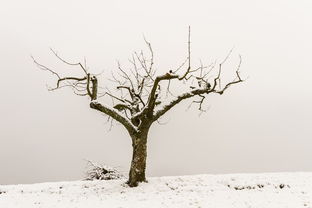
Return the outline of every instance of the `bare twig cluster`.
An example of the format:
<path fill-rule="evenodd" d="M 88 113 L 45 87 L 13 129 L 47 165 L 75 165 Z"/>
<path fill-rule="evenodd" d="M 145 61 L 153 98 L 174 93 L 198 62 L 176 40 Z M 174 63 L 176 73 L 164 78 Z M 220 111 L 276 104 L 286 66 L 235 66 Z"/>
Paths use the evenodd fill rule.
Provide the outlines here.
<path fill-rule="evenodd" d="M 71 63 L 65 60 L 59 56 L 57 52 L 52 49 L 50 49 L 53 54 L 62 62 L 65 64 L 72 66 L 77 66 L 82 70 L 83 74 L 84 75 L 80 77 L 68 76 L 63 77 L 56 72 L 56 71 L 51 69 L 46 66 L 41 64 L 35 60 L 33 56 L 32 58 L 33 60 L 36 65 L 41 69 L 49 72 L 56 76 L 58 79 L 55 87 L 53 88 L 49 88 L 50 91 L 65 87 L 71 87 L 73 90 L 75 94 L 82 96 L 88 96 L 92 99 L 90 100 L 95 100 L 97 99 L 97 95 L 98 85 L 97 76 L 88 72 L 85 65 L 84 67 L 80 62 L 76 63 Z"/>

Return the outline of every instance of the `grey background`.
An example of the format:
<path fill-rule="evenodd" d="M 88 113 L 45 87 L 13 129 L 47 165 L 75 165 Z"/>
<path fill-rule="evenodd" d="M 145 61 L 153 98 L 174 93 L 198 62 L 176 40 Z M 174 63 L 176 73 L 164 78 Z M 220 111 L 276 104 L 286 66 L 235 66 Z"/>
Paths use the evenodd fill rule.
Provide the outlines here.
<path fill-rule="evenodd" d="M 30 55 L 35 56 L 41 63 L 64 70 L 50 52 L 48 47 L 53 47 L 69 60 L 80 61 L 87 58 L 89 68 L 95 72 L 116 70 L 116 58 L 125 64 L 132 52 L 144 48 L 143 33 L 153 45 L 157 66 L 161 72 L 177 66 L 184 60 L 186 54 L 187 30 L 189 24 L 192 28 L 192 57 L 195 65 L 200 59 L 206 64 L 216 59 L 221 60 L 234 45 L 235 49 L 232 59 L 237 60 L 238 53 L 243 55 L 242 76 L 249 77 L 245 83 L 235 86 L 222 96 L 210 96 L 205 105 L 210 107 L 209 111 L 200 117 L 194 109 L 186 112 L 187 102 L 176 107 L 163 120 L 168 125 L 154 125 L 150 133 L 148 152 L 148 176 L 154 176 L 211 173 L 215 174 L 226 173 L 288 171 L 312 171 L 311 135 L 312 97 L 311 79 L 312 23 L 312 1 L 270 0 L 255 1 L 251 0 L 227 1 L 223 0 L 193 1 L 138 1 L 97 1 L 67 0 L 41 1 L 37 0 L 21 1 L 1 1 L 0 14 L 1 99 L 0 110 L 0 184 L 32 183 L 37 182 L 82 179 L 85 166 L 84 158 L 118 167 L 127 174 L 131 156 L 131 143 L 126 131 L 118 124 L 110 132 L 104 116 L 88 108 L 88 100 L 74 95 L 69 89 L 55 92 L 48 92 L 45 86 L 54 84 L 55 78 L 33 66 Z M 228 64 L 228 72 L 232 72 L 234 64 Z"/>

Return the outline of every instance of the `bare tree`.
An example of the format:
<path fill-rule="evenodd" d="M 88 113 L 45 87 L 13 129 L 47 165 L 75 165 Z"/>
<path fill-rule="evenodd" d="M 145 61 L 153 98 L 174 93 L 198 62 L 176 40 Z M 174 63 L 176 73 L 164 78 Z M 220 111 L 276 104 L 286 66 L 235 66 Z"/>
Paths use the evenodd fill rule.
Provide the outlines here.
<path fill-rule="evenodd" d="M 207 66 L 192 67 L 191 62 L 191 56 L 190 29 L 189 27 L 187 55 L 186 59 L 178 68 L 170 70 L 166 73 L 162 74 L 157 74 L 154 66 L 154 53 L 150 42 L 144 39 L 149 51 L 149 56 L 146 56 L 143 51 L 134 53 L 129 61 L 132 69 L 126 70 L 118 63 L 118 74 L 113 74 L 110 80 L 114 82 L 116 87 L 113 92 L 107 88 L 100 87 L 98 84 L 100 75 L 90 73 L 85 64 L 80 63 L 71 63 L 65 60 L 61 57 L 55 51 L 51 49 L 52 53 L 62 62 L 67 65 L 74 66 L 78 66 L 81 70 L 81 76 L 62 76 L 54 70 L 46 66 L 41 64 L 34 59 L 34 63 L 41 69 L 52 73 L 57 79 L 56 86 L 48 90 L 55 90 L 64 87 L 71 87 L 76 95 L 87 96 L 91 100 L 90 105 L 91 108 L 107 115 L 111 121 L 117 121 L 125 127 L 129 134 L 132 140 L 133 153 L 131 165 L 129 173 L 128 185 L 132 187 L 137 186 L 139 182 L 146 181 L 145 173 L 146 165 L 148 132 L 152 124 L 160 119 L 167 112 L 182 101 L 187 100 L 192 100 L 191 104 L 197 104 L 200 111 L 204 111 L 203 106 L 204 99 L 210 94 L 218 94 L 222 95 L 229 87 L 243 81 L 240 76 L 239 71 L 241 63 L 241 56 L 235 70 L 235 76 L 233 80 L 221 85 L 221 79 L 222 67 L 228 59 L 232 51 L 228 54 L 224 60 L 219 63 L 215 62 Z M 109 97 L 113 100 L 112 105 L 107 105 L 98 101 L 102 97 Z M 175 96 L 171 89 L 180 88 L 184 86 L 184 90 Z"/>

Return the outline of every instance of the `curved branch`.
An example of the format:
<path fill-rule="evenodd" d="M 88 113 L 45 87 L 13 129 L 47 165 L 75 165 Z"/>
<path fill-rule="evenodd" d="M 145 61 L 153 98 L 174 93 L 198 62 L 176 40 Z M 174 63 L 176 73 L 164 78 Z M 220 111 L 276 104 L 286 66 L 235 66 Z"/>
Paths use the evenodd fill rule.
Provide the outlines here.
<path fill-rule="evenodd" d="M 36 66 L 42 70 L 47 71 L 48 71 L 59 78 L 60 80 L 61 78 L 58 73 L 57 73 L 49 68 L 43 65 L 36 61 L 34 57 L 32 55 L 31 57 L 33 61 L 36 65 Z"/>
<path fill-rule="evenodd" d="M 208 89 L 196 89 L 189 92 L 183 94 L 177 97 L 168 104 L 166 105 L 160 110 L 155 113 L 153 117 L 153 121 L 156 121 L 158 119 L 167 112 L 173 107 L 182 101 L 195 96 L 198 95 L 208 94 L 214 92 L 214 90 Z"/>
<path fill-rule="evenodd" d="M 87 79 L 86 77 L 81 78 L 73 77 L 66 77 L 58 79 L 56 88 L 53 89 L 56 89 L 60 87 L 60 83 L 63 81 L 70 80 L 83 81 Z"/>
<path fill-rule="evenodd" d="M 88 74 L 86 68 L 84 67 L 83 66 L 80 62 L 76 63 L 71 63 L 65 60 L 58 55 L 56 51 L 54 51 L 51 47 L 50 49 L 51 51 L 59 60 L 68 65 L 75 66 L 80 66 L 82 70 L 83 70 L 86 75 Z"/>
<path fill-rule="evenodd" d="M 111 117 L 120 123 L 131 133 L 136 132 L 136 127 L 132 124 L 130 120 L 126 118 L 116 110 L 111 108 L 107 106 L 94 101 L 90 103 L 90 108 L 97 110 Z"/>

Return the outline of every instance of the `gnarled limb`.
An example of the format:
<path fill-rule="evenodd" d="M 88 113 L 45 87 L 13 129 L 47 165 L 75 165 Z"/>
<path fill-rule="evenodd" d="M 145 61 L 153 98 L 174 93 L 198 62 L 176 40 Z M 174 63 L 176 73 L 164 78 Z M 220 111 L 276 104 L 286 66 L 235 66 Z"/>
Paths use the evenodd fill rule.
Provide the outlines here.
<path fill-rule="evenodd" d="M 132 124 L 130 120 L 126 118 L 117 111 L 108 106 L 102 104 L 95 101 L 94 101 L 90 103 L 90 108 L 97 110 L 111 117 L 122 124 L 128 131 L 129 132 L 134 133 L 132 132 L 136 132 L 137 128 Z"/>
<path fill-rule="evenodd" d="M 158 119 L 173 107 L 182 101 L 195 96 L 198 95 L 208 94 L 215 91 L 213 91 L 208 89 L 196 89 L 189 92 L 183 94 L 179 96 L 175 99 L 170 102 L 170 103 L 166 105 L 160 110 L 155 113 L 153 117 L 153 121 L 156 121 Z"/>

